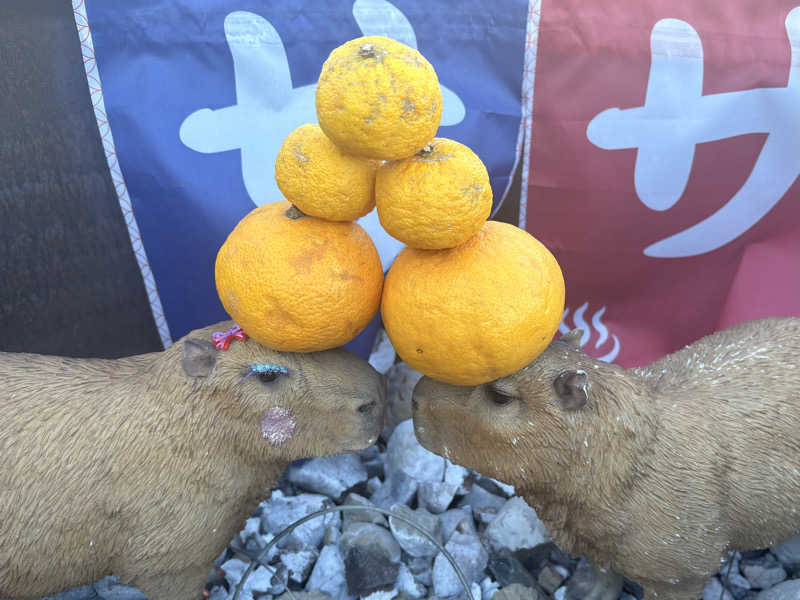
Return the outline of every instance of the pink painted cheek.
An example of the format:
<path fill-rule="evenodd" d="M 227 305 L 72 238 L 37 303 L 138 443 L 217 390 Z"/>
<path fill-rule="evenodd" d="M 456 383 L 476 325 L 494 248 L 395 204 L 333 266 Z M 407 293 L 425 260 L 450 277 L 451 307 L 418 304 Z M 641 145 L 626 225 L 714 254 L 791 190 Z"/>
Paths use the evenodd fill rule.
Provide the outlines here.
<path fill-rule="evenodd" d="M 263 415 L 261 423 L 261 431 L 262 437 L 274 446 L 278 446 L 289 440 L 294 434 L 296 423 L 295 419 L 292 414 L 288 409 L 276 406 L 271 408 Z"/>

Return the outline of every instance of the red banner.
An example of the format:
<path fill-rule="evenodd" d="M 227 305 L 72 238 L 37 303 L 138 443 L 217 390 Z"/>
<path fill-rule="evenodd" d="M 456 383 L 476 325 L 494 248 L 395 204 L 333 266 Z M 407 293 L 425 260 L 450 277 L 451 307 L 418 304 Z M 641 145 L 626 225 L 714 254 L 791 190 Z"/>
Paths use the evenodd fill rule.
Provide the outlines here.
<path fill-rule="evenodd" d="M 531 140 L 523 225 L 553 251 L 563 268 L 567 289 L 567 309 L 561 331 L 581 325 L 585 330 L 584 351 L 628 367 L 645 364 L 718 329 L 763 316 L 800 315 L 800 2 L 735 0 L 723 3 L 667 0 L 544 1 L 540 11 L 533 92 Z"/>

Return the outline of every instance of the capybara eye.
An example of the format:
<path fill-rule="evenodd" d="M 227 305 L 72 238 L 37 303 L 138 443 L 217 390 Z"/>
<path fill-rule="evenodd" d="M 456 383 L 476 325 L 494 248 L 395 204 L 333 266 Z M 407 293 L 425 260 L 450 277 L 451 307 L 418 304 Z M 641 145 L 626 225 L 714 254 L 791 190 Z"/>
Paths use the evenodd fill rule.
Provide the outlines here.
<path fill-rule="evenodd" d="M 514 390 L 508 389 L 497 381 L 489 386 L 489 395 L 492 401 L 496 405 L 503 406 L 508 404 L 517 399 L 517 395 Z"/>
<path fill-rule="evenodd" d="M 275 372 L 267 372 L 263 373 L 259 373 L 258 376 L 259 380 L 263 383 L 268 383 L 274 381 L 279 377 L 279 373 Z"/>

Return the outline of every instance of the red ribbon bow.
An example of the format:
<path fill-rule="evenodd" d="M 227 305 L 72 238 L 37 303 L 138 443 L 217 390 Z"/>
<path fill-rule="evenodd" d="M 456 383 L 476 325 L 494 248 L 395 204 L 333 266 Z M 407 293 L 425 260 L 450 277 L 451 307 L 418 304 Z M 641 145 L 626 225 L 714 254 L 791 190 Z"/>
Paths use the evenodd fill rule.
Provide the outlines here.
<path fill-rule="evenodd" d="M 228 349 L 232 340 L 237 339 L 243 341 L 247 340 L 247 335 L 238 325 L 234 325 L 231 329 L 225 332 L 213 332 L 212 337 L 213 343 L 216 348 L 224 351 Z"/>

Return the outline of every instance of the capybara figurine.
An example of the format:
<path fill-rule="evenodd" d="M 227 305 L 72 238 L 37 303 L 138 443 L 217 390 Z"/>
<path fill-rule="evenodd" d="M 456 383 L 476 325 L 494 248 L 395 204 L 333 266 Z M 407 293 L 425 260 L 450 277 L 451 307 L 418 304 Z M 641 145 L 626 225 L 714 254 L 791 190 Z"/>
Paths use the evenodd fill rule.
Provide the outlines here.
<path fill-rule="evenodd" d="M 195 331 L 162 352 L 114 360 L 78 359 L 0 352 L 0 598 L 38 598 L 112 575 L 141 589 L 150 600 L 198 600 L 213 563 L 289 463 L 295 459 L 355 451 L 373 445 L 382 430 L 385 411 L 384 379 L 365 361 L 341 349 L 305 354 L 272 351 L 252 340 L 232 342 L 225 352 L 211 344 L 212 332 L 232 328 L 230 322 Z"/>
<path fill-rule="evenodd" d="M 422 446 L 455 462 L 511 484 L 536 511 L 556 543 L 571 554 L 583 555 L 600 567 L 610 567 L 642 585 L 647 600 L 697 600 L 708 578 L 719 570 L 729 550 L 750 550 L 769 546 L 800 532 L 800 318 L 772 318 L 748 322 L 708 336 L 646 367 L 627 370 L 591 358 L 579 350 L 579 329 L 552 343 L 537 359 L 513 375 L 476 387 L 458 387 L 423 378 L 415 389 L 412 408 L 416 434 Z"/>

